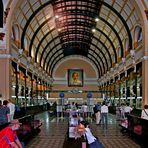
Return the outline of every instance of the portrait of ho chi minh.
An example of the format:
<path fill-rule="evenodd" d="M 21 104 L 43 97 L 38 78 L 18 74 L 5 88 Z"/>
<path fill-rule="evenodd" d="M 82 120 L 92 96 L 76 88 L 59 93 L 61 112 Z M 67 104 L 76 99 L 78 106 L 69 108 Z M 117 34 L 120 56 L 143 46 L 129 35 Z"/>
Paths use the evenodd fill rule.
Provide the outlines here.
<path fill-rule="evenodd" d="M 83 85 L 82 74 L 81 72 L 83 71 L 78 72 L 80 71 L 76 70 L 74 72 L 74 70 L 70 72 L 69 77 L 70 77 L 69 80 L 69 85 L 72 86 L 82 86 Z"/>

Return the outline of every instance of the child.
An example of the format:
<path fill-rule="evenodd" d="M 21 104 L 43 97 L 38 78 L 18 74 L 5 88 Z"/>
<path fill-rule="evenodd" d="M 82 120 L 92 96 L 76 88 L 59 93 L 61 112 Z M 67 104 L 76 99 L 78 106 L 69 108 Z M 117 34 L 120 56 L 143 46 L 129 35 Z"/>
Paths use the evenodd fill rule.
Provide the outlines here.
<path fill-rule="evenodd" d="M 94 137 L 89 127 L 88 122 L 84 121 L 82 121 L 80 122 L 78 127 L 82 127 L 81 128 L 80 130 L 82 134 L 82 129 L 83 129 L 83 134 L 86 139 L 88 143 L 90 148 L 103 148 L 103 145 L 97 140 L 99 139 L 96 139 L 95 135 Z M 79 128 L 78 131 L 79 133 Z M 82 128 L 83 126 L 84 128 Z"/>

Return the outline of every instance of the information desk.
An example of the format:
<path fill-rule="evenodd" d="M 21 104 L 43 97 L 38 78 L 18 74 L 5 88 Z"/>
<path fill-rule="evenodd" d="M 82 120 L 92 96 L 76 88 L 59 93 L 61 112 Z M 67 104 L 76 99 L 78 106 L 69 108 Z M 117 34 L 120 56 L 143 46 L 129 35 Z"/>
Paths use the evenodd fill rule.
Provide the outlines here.
<path fill-rule="evenodd" d="M 69 133 L 68 134 L 68 138 L 75 138 L 76 136 L 76 127 L 78 124 L 78 118 L 76 117 L 70 117 L 69 120 L 69 131 L 68 129 Z"/>
<path fill-rule="evenodd" d="M 79 119 L 80 119 L 78 110 L 73 111 L 75 110 L 66 110 L 65 113 L 67 114 L 68 118 L 68 138 L 73 138 L 80 137 L 80 135 L 78 135 L 76 131 L 76 127 L 78 126 Z"/>

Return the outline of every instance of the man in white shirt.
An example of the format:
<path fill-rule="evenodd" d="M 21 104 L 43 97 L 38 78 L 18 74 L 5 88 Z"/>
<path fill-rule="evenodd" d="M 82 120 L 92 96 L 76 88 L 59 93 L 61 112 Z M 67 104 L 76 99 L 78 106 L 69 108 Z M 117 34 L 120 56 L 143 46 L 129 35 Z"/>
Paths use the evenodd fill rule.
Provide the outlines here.
<path fill-rule="evenodd" d="M 108 107 L 104 101 L 101 107 L 101 121 L 103 125 L 104 128 L 105 126 L 107 130 L 108 118 Z"/>
<path fill-rule="evenodd" d="M 103 143 L 99 143 L 101 142 L 95 138 L 97 137 L 94 137 L 89 127 L 88 122 L 84 121 L 81 121 L 79 125 L 80 128 L 81 126 L 80 130 L 82 134 L 82 131 L 84 136 L 88 142 L 90 148 L 103 148 L 105 147 L 101 144 Z M 79 129 L 78 127 L 78 131 L 79 133 Z"/>
<path fill-rule="evenodd" d="M 13 121 L 15 110 L 15 103 L 14 105 L 10 99 L 8 100 L 9 104 L 8 102 L 7 106 L 10 110 L 10 120 L 9 123 L 12 119 Z"/>
<path fill-rule="evenodd" d="M 84 103 L 84 105 L 82 105 L 83 117 L 83 118 L 87 118 L 88 108 L 87 103 Z"/>

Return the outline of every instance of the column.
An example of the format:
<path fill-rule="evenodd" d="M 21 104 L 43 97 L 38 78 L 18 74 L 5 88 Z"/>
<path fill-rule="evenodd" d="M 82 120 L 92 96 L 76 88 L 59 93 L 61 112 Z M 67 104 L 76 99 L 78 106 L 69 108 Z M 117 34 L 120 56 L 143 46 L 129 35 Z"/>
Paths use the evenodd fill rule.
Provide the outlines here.
<path fill-rule="evenodd" d="M 33 88 L 33 82 L 34 80 L 32 76 L 31 81 L 31 96 L 30 94 L 31 98 L 32 101 L 31 102 L 34 106 L 34 104 L 33 91 L 34 91 Z"/>
<path fill-rule="evenodd" d="M 42 88 L 43 84 L 43 82 L 41 78 L 40 83 L 40 98 L 43 102 L 42 98 L 43 96 L 42 97 L 43 92 L 42 94 L 43 90 L 43 86 Z"/>
<path fill-rule="evenodd" d="M 19 73 L 16 68 L 15 75 L 16 80 L 15 93 L 16 98 L 15 101 L 17 105 L 18 103 L 18 92 L 19 88 L 18 81 L 18 75 Z"/>
<path fill-rule="evenodd" d="M 119 80 L 119 88 L 118 89 L 119 93 L 118 91 L 119 99 L 119 105 L 121 105 L 121 85 L 122 81 Z"/>
<path fill-rule="evenodd" d="M 0 76 L 0 98 L 5 99 L 10 99 L 11 97 L 11 84 L 10 86 L 11 82 L 11 73 L 10 68 L 11 70 L 10 66 L 11 68 L 11 63 L 9 57 L 9 55 L 5 54 L 1 54 L 0 52 L 0 73 L 1 71 Z"/>
<path fill-rule="evenodd" d="M 27 105 L 27 70 L 24 75 L 25 88 L 25 108 Z"/>
<path fill-rule="evenodd" d="M 148 104 L 148 60 L 148 56 L 146 56 L 147 58 L 144 59 L 142 63 L 142 98 L 143 102 L 142 100 L 142 106 L 146 104 Z"/>
<path fill-rule="evenodd" d="M 36 95 L 37 105 L 39 105 L 38 98 L 38 77 L 36 80 Z"/>

